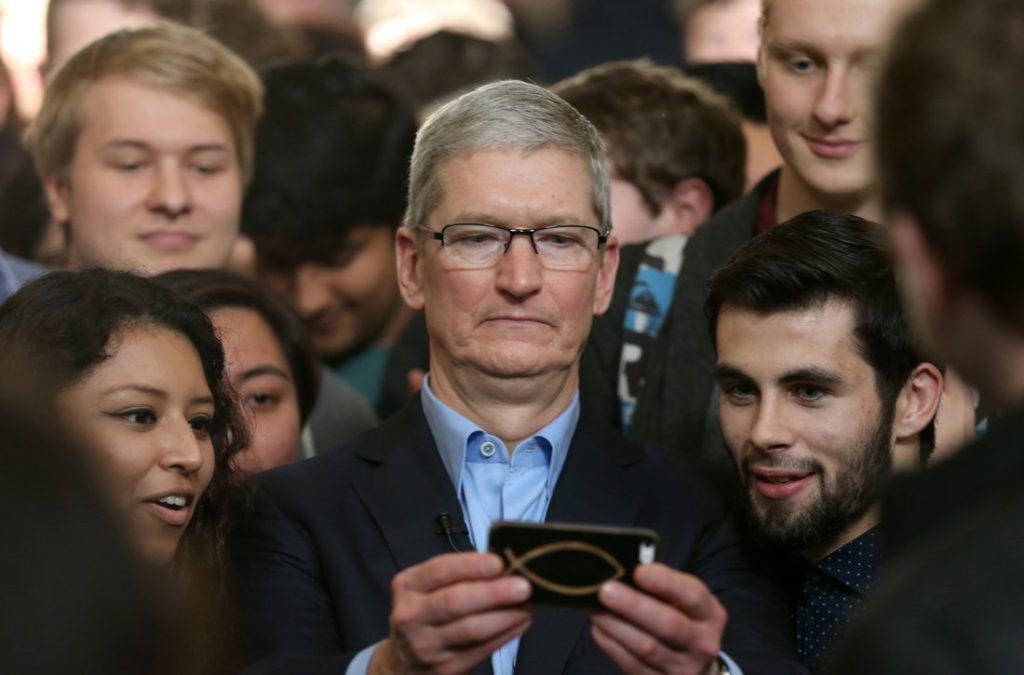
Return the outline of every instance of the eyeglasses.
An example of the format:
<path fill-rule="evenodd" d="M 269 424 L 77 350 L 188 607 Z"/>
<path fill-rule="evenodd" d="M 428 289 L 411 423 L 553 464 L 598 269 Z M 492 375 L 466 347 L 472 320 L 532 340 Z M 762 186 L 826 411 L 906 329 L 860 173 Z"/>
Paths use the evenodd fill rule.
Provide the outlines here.
<path fill-rule="evenodd" d="M 581 225 L 556 225 L 537 228 L 509 228 L 479 223 L 457 223 L 446 225 L 439 231 L 422 226 L 417 228 L 441 242 L 442 249 L 452 262 L 472 268 L 484 268 L 494 266 L 507 251 L 514 237 L 520 235 L 529 237 L 534 251 L 539 257 L 542 267 L 561 270 L 578 270 L 588 268 L 595 260 L 601 247 L 607 240 L 607 234 L 602 234 L 597 228 Z"/>

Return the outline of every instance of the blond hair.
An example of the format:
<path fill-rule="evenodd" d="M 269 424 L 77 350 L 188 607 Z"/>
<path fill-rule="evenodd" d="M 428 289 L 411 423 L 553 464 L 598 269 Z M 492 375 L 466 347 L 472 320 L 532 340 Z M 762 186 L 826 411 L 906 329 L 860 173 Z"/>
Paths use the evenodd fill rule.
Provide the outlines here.
<path fill-rule="evenodd" d="M 55 72 L 47 84 L 42 105 L 34 125 L 33 153 L 39 175 L 66 181 L 83 125 L 83 102 L 90 85 L 108 77 L 121 77 L 194 98 L 225 121 L 232 134 L 242 175 L 247 182 L 252 171 L 254 130 L 262 109 L 263 89 L 258 74 L 238 56 L 212 38 L 197 30 L 169 22 L 162 22 L 157 26 L 115 32 L 97 40 L 78 52 Z"/>

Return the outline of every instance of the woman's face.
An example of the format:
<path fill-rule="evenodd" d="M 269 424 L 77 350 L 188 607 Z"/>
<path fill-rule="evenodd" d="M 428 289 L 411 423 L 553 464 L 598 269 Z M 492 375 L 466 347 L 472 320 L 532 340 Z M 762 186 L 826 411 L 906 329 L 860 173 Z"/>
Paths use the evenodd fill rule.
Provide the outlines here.
<path fill-rule="evenodd" d="M 85 376 L 62 391 L 57 398 L 60 412 L 74 433 L 96 454 L 102 475 L 107 479 L 116 504 L 128 517 L 129 534 L 145 559 L 161 565 L 170 564 L 177 546 L 214 471 L 214 452 L 210 434 L 215 407 L 196 349 L 184 335 L 162 327 L 140 326 L 118 330 L 106 348 L 111 355 Z"/>
<path fill-rule="evenodd" d="M 251 427 L 250 443 L 235 457 L 235 466 L 245 476 L 295 461 L 298 457 L 301 427 L 297 393 L 291 369 L 279 342 L 270 326 L 257 311 L 241 307 L 225 307 L 211 311 L 210 316 L 224 345 L 228 377 L 243 404 Z"/>

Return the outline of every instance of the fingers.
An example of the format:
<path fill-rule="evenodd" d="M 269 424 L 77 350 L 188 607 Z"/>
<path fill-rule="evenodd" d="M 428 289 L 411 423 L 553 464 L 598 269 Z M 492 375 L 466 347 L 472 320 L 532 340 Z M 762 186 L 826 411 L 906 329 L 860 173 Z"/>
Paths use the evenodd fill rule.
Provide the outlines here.
<path fill-rule="evenodd" d="M 393 582 L 393 603 L 392 622 L 399 626 L 413 624 L 441 625 L 454 622 L 464 617 L 516 606 L 526 602 L 530 594 L 530 586 L 526 580 L 517 576 L 500 576 L 501 562 L 497 556 L 472 553 L 460 553 L 441 556 L 399 574 Z"/>
<path fill-rule="evenodd" d="M 646 675 L 657 672 L 645 664 L 624 647 L 609 633 L 604 630 L 599 623 L 594 622 L 591 628 L 592 636 L 598 646 L 625 675 Z"/>
<path fill-rule="evenodd" d="M 387 672 L 415 672 L 422 670 L 439 673 L 466 672 L 504 643 L 526 630 L 530 623 L 531 613 L 525 603 L 530 594 L 530 584 L 519 576 L 503 576 L 501 559 L 491 554 L 457 553 L 440 556 L 401 572 L 392 582 L 393 601 L 389 647 L 385 653 L 391 666 Z"/>
<path fill-rule="evenodd" d="M 715 597 L 701 580 L 696 577 L 672 569 L 660 563 L 639 566 L 635 571 L 634 580 L 640 589 L 677 608 L 691 618 L 697 620 L 710 619 L 715 611 L 720 605 Z"/>
<path fill-rule="evenodd" d="M 393 590 L 410 590 L 424 594 L 460 581 L 487 579 L 496 577 L 502 572 L 503 564 L 500 558 L 494 554 L 465 552 L 467 553 L 450 553 L 437 556 L 403 571 L 396 576 L 393 582 Z"/>
<path fill-rule="evenodd" d="M 599 597 L 607 611 L 594 613 L 591 617 L 595 640 L 618 665 L 630 673 L 644 672 L 644 667 L 658 672 L 703 672 L 717 657 L 726 619 L 725 610 L 702 582 L 694 577 L 661 565 L 649 565 L 638 568 L 635 578 L 640 591 L 618 583 L 609 583 L 602 587 Z"/>

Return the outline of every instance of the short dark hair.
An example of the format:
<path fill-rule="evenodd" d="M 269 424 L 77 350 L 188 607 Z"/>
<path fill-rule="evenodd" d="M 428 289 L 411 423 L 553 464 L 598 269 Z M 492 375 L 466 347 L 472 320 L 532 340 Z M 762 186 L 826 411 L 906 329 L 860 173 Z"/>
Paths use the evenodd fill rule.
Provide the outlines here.
<path fill-rule="evenodd" d="M 712 342 L 717 345 L 717 322 L 723 306 L 735 306 L 765 314 L 798 310 L 821 305 L 830 300 L 847 301 L 852 305 L 855 325 L 853 333 L 860 354 L 874 370 L 877 390 L 886 413 L 890 415 L 898 395 L 914 368 L 924 360 L 904 317 L 892 268 L 884 245 L 881 226 L 856 216 L 823 211 L 809 211 L 781 224 L 745 245 L 712 278 L 705 308 Z M 926 460 L 934 448 L 934 422 L 920 434 L 921 457 Z"/>
<path fill-rule="evenodd" d="M 1024 6 L 1017 0 L 934 0 L 910 16 L 892 42 L 892 50 L 880 81 L 877 142 L 881 183 L 888 208 L 906 210 L 915 218 L 928 242 L 953 275 L 977 290 L 997 317 L 1018 331 L 1024 331 L 1024 277 L 1019 272 L 1024 253 L 1024 94 Z"/>
<path fill-rule="evenodd" d="M 254 175 L 243 203 L 242 230 L 253 239 L 261 261 L 286 266 L 310 261 L 328 262 L 344 244 L 352 227 L 374 225 L 398 228 L 406 207 L 407 171 L 417 128 L 413 112 L 388 88 L 371 77 L 363 68 L 331 59 L 315 63 L 289 64 L 264 72 L 265 111 L 256 131 Z"/>
<path fill-rule="evenodd" d="M 713 194 L 715 210 L 741 196 L 745 181 L 746 143 L 742 132 L 740 116 L 728 101 L 705 85 L 674 68 L 656 65 L 647 60 L 608 63 L 592 67 L 550 88 L 581 112 L 598 130 L 605 142 L 611 164 L 617 174 L 637 187 L 649 211 L 654 215 L 660 214 L 662 200 L 671 193 L 677 183 L 688 178 L 699 178 L 705 181 Z"/>
<path fill-rule="evenodd" d="M 316 404 L 320 381 L 320 363 L 300 320 L 285 303 L 255 282 L 224 271 L 214 270 L 175 270 L 157 276 L 154 280 L 175 291 L 208 313 L 225 307 L 238 307 L 256 311 L 270 327 L 288 363 L 296 390 L 301 422 L 305 423 Z"/>
<path fill-rule="evenodd" d="M 236 492 L 231 460 L 248 443 L 248 429 L 225 375 L 224 352 L 211 322 L 202 311 L 167 288 L 132 273 L 93 269 L 79 272 L 62 271 L 50 273 L 24 286 L 0 307 L 0 360 L 16 359 L 30 363 L 23 372 L 44 373 L 46 386 L 56 393 L 87 376 L 96 367 L 110 356 L 111 339 L 122 329 L 135 326 L 153 326 L 169 329 L 186 337 L 196 348 L 215 407 L 211 430 L 215 459 L 213 478 L 197 504 L 196 511 L 176 551 L 175 563 L 209 569 L 218 567 L 223 562 L 223 541 L 230 522 Z"/>

